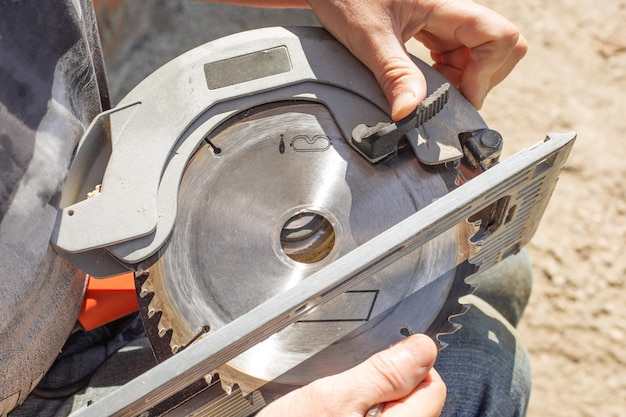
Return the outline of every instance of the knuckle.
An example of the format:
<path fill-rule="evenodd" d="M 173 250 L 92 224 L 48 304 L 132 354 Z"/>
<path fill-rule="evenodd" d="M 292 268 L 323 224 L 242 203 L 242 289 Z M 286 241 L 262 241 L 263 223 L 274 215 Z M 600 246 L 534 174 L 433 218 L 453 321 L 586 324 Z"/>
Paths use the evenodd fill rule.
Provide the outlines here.
<path fill-rule="evenodd" d="M 505 22 L 500 29 L 498 38 L 497 43 L 500 48 L 504 50 L 510 51 L 514 51 L 518 45 L 518 41 L 520 38 L 520 33 L 517 27 L 509 21 Z"/>
<path fill-rule="evenodd" d="M 514 48 L 513 53 L 514 54 L 516 58 L 520 59 L 525 56 L 528 50 L 528 43 L 526 39 L 520 34 L 518 38 L 517 42 Z"/>
<path fill-rule="evenodd" d="M 387 385 L 391 390 L 395 390 L 403 388 L 407 382 L 401 371 L 397 367 L 392 359 L 384 351 L 383 353 L 372 357 L 372 366 L 380 378 L 383 384 Z"/>
<path fill-rule="evenodd" d="M 402 88 L 407 76 L 412 76 L 413 70 L 403 58 L 387 58 L 380 67 L 380 72 L 377 76 L 377 80 L 385 92 L 392 93 L 397 89 Z"/>

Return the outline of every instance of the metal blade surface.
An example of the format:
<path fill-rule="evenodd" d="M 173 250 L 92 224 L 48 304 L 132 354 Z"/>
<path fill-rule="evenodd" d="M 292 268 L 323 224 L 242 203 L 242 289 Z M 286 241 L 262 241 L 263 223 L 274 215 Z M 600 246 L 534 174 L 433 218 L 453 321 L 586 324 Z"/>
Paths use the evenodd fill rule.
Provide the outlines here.
<path fill-rule="evenodd" d="M 323 105 L 304 102 L 271 106 L 251 112 L 210 138 L 210 144 L 198 152 L 185 171 L 179 194 L 179 211 L 174 232 L 143 287 L 154 295 L 145 309 L 161 313 L 156 332 L 169 341 L 169 345 L 153 343 L 158 357 L 165 359 L 208 329 L 217 330 L 267 300 L 292 288 L 319 270 L 449 192 L 439 170 L 423 168 L 409 150 L 372 166 L 349 146 Z M 401 338 L 402 327 L 410 327 L 412 331 L 437 333 L 450 330 L 450 323 L 439 315 L 447 299 L 453 299 L 458 314 L 458 297 L 470 291 L 468 286 L 453 285 L 457 265 L 467 258 L 470 227 L 462 225 L 451 230 L 310 314 L 217 370 L 227 390 L 235 382 L 247 393 L 264 386 L 264 394 L 276 395 L 350 367 Z"/>

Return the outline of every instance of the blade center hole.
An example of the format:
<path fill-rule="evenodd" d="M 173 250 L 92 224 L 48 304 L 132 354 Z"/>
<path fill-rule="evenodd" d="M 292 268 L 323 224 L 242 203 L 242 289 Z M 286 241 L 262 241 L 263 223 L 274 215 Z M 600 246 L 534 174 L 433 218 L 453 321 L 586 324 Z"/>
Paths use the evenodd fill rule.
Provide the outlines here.
<path fill-rule="evenodd" d="M 330 222 L 320 214 L 308 211 L 303 211 L 293 216 L 286 221 L 281 230 L 280 240 L 282 249 L 286 255 L 294 261 L 307 264 L 311 264 L 319 261 L 326 257 L 330 253 L 333 248 L 335 240 L 335 232 Z"/>

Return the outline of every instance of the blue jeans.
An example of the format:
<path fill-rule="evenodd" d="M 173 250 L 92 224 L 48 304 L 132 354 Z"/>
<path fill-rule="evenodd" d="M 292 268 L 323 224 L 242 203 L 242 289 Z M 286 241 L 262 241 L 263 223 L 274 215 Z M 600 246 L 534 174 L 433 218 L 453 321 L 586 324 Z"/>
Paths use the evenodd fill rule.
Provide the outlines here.
<path fill-rule="evenodd" d="M 477 296 L 467 296 L 462 301 L 473 306 L 466 314 L 454 321 L 462 324 L 463 328 L 453 335 L 443 338 L 449 345 L 441 351 L 435 366 L 447 385 L 448 393 L 442 416 L 465 416 L 499 417 L 504 416 L 517 417 L 525 415 L 530 392 L 531 380 L 530 366 L 527 353 L 512 326 L 493 307 Z"/>
<path fill-rule="evenodd" d="M 441 338 L 449 345 L 440 352 L 435 366 L 447 385 L 448 393 L 442 416 L 516 417 L 525 415 L 531 388 L 531 372 L 528 354 L 514 328 L 519 321 L 529 298 L 532 280 L 530 263 L 525 251 L 509 258 L 485 272 L 467 280 L 478 285 L 474 295 L 463 297 L 460 302 L 472 305 L 467 313 L 452 320 L 462 325 L 461 329 L 452 335 Z"/>

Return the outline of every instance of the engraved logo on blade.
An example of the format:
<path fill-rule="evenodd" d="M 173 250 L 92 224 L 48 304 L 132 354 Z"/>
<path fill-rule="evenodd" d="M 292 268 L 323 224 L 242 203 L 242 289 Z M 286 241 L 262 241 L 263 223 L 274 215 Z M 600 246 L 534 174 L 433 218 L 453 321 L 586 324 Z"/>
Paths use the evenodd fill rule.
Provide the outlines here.
<path fill-rule="evenodd" d="M 321 152 L 325 151 L 330 148 L 331 144 L 331 139 L 324 135 L 317 135 L 311 138 L 311 137 L 304 135 L 298 135 L 293 138 L 290 143 L 291 148 L 298 152 Z"/>

